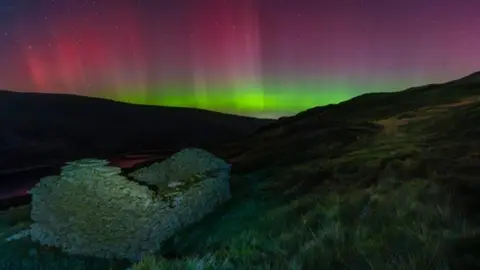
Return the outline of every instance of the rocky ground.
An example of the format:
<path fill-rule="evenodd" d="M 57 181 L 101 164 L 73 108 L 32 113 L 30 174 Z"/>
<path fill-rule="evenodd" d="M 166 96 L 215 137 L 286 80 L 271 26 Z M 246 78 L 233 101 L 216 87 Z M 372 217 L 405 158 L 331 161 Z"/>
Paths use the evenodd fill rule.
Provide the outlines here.
<path fill-rule="evenodd" d="M 337 105 L 314 108 L 292 117 L 283 118 L 236 142 L 207 148 L 211 152 L 233 164 L 232 199 L 217 211 L 172 239 L 167 253 L 144 259 L 135 269 L 196 269 L 191 267 L 201 265 L 210 266 L 214 269 L 480 269 L 480 255 L 480 176 L 480 74 L 476 73 L 453 82 L 414 88 L 394 93 L 375 93 L 363 95 Z M 119 262 L 101 262 L 83 258 L 73 258 L 21 242 L 0 244 L 1 251 L 7 249 L 50 265 L 49 270 L 65 261 L 79 269 L 109 267 L 121 269 L 126 266 Z M 24 211 L 9 211 L 7 228 L 9 232 L 28 223 L 28 216 Z"/>

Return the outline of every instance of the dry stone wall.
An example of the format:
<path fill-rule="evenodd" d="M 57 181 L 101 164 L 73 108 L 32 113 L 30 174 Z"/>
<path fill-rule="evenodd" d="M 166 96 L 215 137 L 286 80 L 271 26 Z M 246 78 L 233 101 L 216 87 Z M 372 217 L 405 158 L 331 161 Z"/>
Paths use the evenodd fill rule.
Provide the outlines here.
<path fill-rule="evenodd" d="M 124 258 L 136 261 L 146 254 L 160 250 L 163 242 L 177 233 L 183 228 L 202 219 L 205 215 L 213 211 L 217 206 L 230 198 L 230 165 L 202 149 L 185 149 L 171 157 L 169 161 L 150 166 L 132 174 L 138 180 L 146 180 L 150 184 L 158 184 L 159 190 L 155 192 L 146 187 L 128 179 L 120 174 L 120 168 L 109 166 L 107 160 L 87 159 L 71 162 L 62 168 L 60 175 L 44 177 L 30 192 L 32 196 L 32 208 L 31 217 L 34 222 L 30 230 L 31 239 L 45 245 L 60 247 L 64 252 L 107 258 Z"/>

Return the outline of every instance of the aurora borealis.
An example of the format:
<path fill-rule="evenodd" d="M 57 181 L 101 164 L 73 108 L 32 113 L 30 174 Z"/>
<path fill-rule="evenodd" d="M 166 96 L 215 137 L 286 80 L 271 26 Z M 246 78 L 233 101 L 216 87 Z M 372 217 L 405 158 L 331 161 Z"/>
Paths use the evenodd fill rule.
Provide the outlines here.
<path fill-rule="evenodd" d="M 187 0 L 87 0 L 3 0 L 0 4 L 0 89 L 30 92 L 67 93 L 107 98 L 134 103 L 194 107 L 238 114 L 275 117 L 292 114 L 311 107 L 342 101 L 365 92 L 394 91 L 417 85 L 451 80 L 480 70 L 480 28 L 480 1 L 414 0 L 395 1 L 375 0 Z"/>

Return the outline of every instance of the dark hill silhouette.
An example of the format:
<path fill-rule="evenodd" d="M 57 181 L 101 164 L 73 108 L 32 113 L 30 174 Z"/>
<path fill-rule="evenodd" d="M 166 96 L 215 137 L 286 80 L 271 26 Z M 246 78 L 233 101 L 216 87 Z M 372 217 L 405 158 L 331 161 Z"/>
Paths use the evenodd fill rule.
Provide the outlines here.
<path fill-rule="evenodd" d="M 135 150 L 175 148 L 193 145 L 199 146 L 222 143 L 234 140 L 251 133 L 271 120 L 239 116 L 196 109 L 155 106 L 135 105 L 103 99 L 71 95 L 57 94 L 19 93 L 0 90 L 0 125 L 3 129 L 0 133 L 0 172 L 55 162 L 85 156 L 110 156 Z"/>

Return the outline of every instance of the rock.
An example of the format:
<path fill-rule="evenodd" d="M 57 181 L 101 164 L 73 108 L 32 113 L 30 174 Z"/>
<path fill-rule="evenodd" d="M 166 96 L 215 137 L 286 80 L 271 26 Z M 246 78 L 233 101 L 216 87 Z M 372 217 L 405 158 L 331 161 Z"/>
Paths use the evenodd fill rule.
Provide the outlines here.
<path fill-rule="evenodd" d="M 6 242 L 10 242 L 12 241 L 21 239 L 29 236 L 30 234 L 30 229 L 26 229 L 21 231 L 20 231 L 16 233 L 5 239 Z"/>
<path fill-rule="evenodd" d="M 129 175 L 138 181 L 154 185 L 162 186 L 173 181 L 182 181 L 196 175 L 200 175 L 210 171 L 229 170 L 231 166 L 223 160 L 204 150 L 196 148 L 188 148 L 180 151 L 164 161 L 159 163 L 155 163 L 148 167 L 137 170 Z"/>
<path fill-rule="evenodd" d="M 184 149 L 168 160 L 133 173 L 137 180 L 160 185 L 161 189 L 155 192 L 144 186 L 121 175 L 119 168 L 109 166 L 107 161 L 89 159 L 70 162 L 62 168 L 60 175 L 45 177 L 30 191 L 32 195 L 32 206 L 31 217 L 34 222 L 31 227 L 31 239 L 45 245 L 58 247 L 67 253 L 107 258 L 124 258 L 135 262 L 147 254 L 159 251 L 166 240 L 179 232 L 182 228 L 200 220 L 219 205 L 230 198 L 230 165 L 209 153 L 200 149 Z"/>

